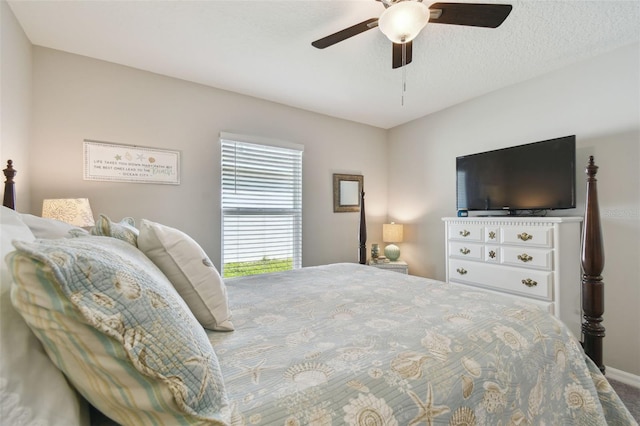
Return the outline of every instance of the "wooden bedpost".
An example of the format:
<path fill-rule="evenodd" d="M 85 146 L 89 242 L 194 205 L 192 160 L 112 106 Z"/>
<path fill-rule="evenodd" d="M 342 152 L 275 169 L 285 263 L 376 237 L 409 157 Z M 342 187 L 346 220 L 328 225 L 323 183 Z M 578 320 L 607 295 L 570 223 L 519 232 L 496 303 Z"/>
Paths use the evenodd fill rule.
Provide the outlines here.
<path fill-rule="evenodd" d="M 10 208 L 15 210 L 15 185 L 13 179 L 17 172 L 12 165 L 12 160 L 7 160 L 7 168 L 2 171 L 6 177 L 4 189 L 3 206 Z"/>
<path fill-rule="evenodd" d="M 366 244 L 367 236 L 366 227 L 365 206 L 365 202 L 364 198 L 365 194 L 364 191 L 361 191 L 360 198 L 360 216 L 359 239 L 359 264 L 366 264 L 367 255 L 366 250 Z"/>
<path fill-rule="evenodd" d="M 603 360 L 603 339 L 605 335 L 605 329 L 602 324 L 604 309 L 604 285 L 601 274 L 604 267 L 604 254 L 597 191 L 597 179 L 595 178 L 598 168 L 594 163 L 592 155 L 586 168 L 587 181 L 586 204 L 582 235 L 581 259 L 583 272 L 582 281 L 582 306 L 584 317 L 582 325 L 584 350 L 604 375 L 605 367 Z"/>

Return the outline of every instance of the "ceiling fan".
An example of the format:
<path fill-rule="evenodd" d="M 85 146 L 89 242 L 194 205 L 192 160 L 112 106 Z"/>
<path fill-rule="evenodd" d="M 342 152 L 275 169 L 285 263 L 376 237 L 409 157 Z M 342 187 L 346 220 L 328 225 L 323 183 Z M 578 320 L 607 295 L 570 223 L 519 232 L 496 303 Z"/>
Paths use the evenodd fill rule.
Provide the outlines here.
<path fill-rule="evenodd" d="M 424 27 L 428 23 L 437 23 L 492 28 L 500 26 L 511 12 L 513 6 L 506 4 L 454 3 L 437 2 L 428 7 L 420 0 L 375 0 L 383 3 L 385 9 L 379 18 L 372 18 L 312 42 L 313 46 L 320 49 L 328 47 L 371 29 L 377 27 L 393 42 L 392 67 L 398 68 L 408 64 L 412 61 L 412 41 Z"/>

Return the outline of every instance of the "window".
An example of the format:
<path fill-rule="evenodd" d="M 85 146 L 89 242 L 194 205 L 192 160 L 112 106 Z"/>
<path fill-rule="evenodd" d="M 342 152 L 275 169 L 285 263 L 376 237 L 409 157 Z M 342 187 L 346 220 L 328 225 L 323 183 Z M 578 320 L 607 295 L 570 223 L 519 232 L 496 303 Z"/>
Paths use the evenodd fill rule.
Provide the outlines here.
<path fill-rule="evenodd" d="M 303 146 L 237 135 L 222 133 L 220 137 L 221 144 L 222 244 L 222 268 L 224 277 L 248 275 L 301 268 L 302 236 L 302 158 Z"/>

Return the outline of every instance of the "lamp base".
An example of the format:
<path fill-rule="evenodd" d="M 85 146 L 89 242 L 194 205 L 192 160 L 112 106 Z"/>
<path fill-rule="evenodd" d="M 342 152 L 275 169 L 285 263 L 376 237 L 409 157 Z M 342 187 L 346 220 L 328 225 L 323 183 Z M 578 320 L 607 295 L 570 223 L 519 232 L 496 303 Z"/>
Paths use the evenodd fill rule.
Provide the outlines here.
<path fill-rule="evenodd" d="M 400 251 L 399 247 L 393 244 L 389 244 L 385 247 L 384 251 L 386 258 L 387 258 L 391 261 L 395 261 L 399 259 L 400 255 Z"/>

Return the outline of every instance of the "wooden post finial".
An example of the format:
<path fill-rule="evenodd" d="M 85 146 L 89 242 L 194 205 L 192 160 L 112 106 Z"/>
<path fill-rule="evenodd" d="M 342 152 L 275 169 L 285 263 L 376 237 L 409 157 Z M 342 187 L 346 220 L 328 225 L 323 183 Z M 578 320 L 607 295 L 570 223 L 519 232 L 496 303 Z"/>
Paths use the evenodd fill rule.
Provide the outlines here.
<path fill-rule="evenodd" d="M 598 170 L 598 166 L 595 165 L 593 156 L 589 156 L 589 161 L 585 171 L 589 179 L 595 179 L 595 175 L 596 175 Z"/>
<path fill-rule="evenodd" d="M 8 181 L 12 181 L 15 176 L 17 172 L 13 167 L 13 161 L 8 159 L 7 164 L 7 168 L 3 170 L 3 172 L 7 180 Z"/>

